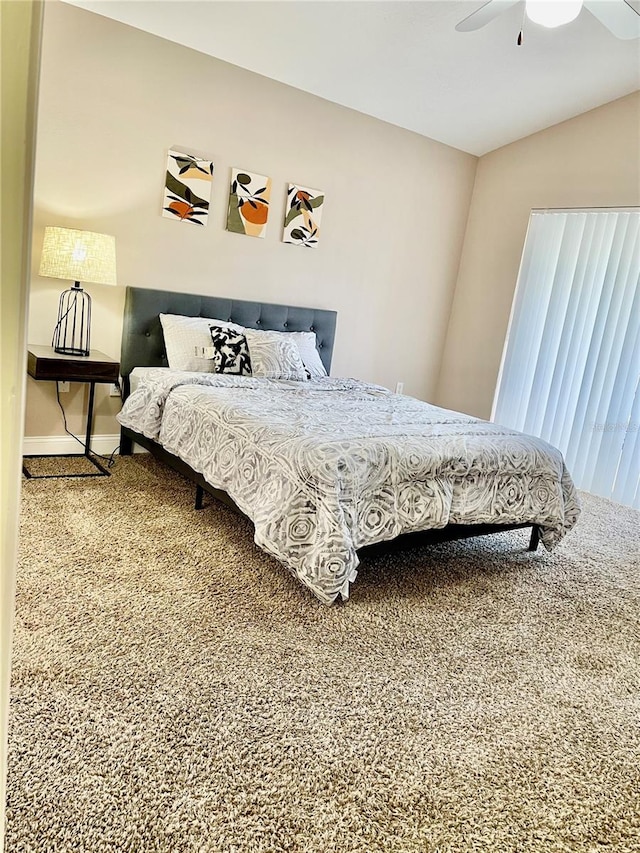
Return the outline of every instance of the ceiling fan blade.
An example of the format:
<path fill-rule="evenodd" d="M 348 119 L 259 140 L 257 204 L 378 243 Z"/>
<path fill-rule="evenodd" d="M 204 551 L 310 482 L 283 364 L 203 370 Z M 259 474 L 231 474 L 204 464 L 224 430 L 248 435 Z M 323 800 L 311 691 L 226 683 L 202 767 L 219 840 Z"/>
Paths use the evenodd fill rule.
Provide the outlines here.
<path fill-rule="evenodd" d="M 456 31 L 465 32 L 476 30 L 484 26 L 508 8 L 514 5 L 520 0 L 489 0 L 484 5 L 461 21 L 455 27 Z"/>
<path fill-rule="evenodd" d="M 632 39 L 640 37 L 640 14 L 625 0 L 584 0 L 583 5 L 608 29 L 619 39 Z"/>

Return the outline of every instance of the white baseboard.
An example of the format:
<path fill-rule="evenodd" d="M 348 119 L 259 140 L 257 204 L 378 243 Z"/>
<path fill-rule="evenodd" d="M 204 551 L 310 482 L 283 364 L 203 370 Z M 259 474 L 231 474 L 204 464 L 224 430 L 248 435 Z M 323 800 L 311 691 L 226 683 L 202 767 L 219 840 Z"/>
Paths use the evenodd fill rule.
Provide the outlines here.
<path fill-rule="evenodd" d="M 24 436 L 22 449 L 23 455 L 36 455 L 40 456 L 83 453 L 83 447 L 69 435 L 62 436 Z M 111 435 L 93 435 L 91 441 L 91 449 L 96 453 L 109 456 L 120 443 L 120 434 Z M 144 449 L 134 445 L 134 452 L 146 452 Z"/>

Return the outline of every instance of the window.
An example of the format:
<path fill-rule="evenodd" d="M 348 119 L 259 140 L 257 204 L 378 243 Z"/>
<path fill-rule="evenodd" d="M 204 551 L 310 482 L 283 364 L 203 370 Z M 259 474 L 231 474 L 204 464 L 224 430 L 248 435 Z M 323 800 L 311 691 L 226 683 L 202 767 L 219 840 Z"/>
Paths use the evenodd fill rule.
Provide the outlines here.
<path fill-rule="evenodd" d="M 577 487 L 640 509 L 640 212 L 636 209 L 602 210 L 533 211 L 530 219 L 493 408 L 492 420 L 542 438 L 561 450 Z"/>

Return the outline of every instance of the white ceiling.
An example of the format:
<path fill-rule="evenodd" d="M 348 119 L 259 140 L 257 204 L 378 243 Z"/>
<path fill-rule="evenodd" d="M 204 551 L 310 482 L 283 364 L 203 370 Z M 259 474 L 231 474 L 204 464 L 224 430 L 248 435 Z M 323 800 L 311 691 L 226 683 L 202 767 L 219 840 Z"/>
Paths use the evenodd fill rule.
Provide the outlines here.
<path fill-rule="evenodd" d="M 515 43 L 523 18 L 523 0 L 476 32 L 456 33 L 455 24 L 483 4 L 481 0 L 234 0 L 66 0 L 77 5 L 410 130 L 478 156 L 640 88 L 640 39 L 619 41 L 584 8 L 574 23 L 551 31 L 527 21 L 521 48 Z"/>

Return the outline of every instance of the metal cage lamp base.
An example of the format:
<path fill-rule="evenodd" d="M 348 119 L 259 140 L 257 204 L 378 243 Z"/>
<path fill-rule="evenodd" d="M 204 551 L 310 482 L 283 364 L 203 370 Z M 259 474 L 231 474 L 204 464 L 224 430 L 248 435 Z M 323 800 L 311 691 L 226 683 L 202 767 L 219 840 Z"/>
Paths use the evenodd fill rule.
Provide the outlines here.
<path fill-rule="evenodd" d="M 61 294 L 59 304 L 58 319 L 54 331 L 52 345 L 56 353 L 79 356 L 90 356 L 91 297 L 80 287 L 80 282 L 76 281 L 72 287 Z"/>

